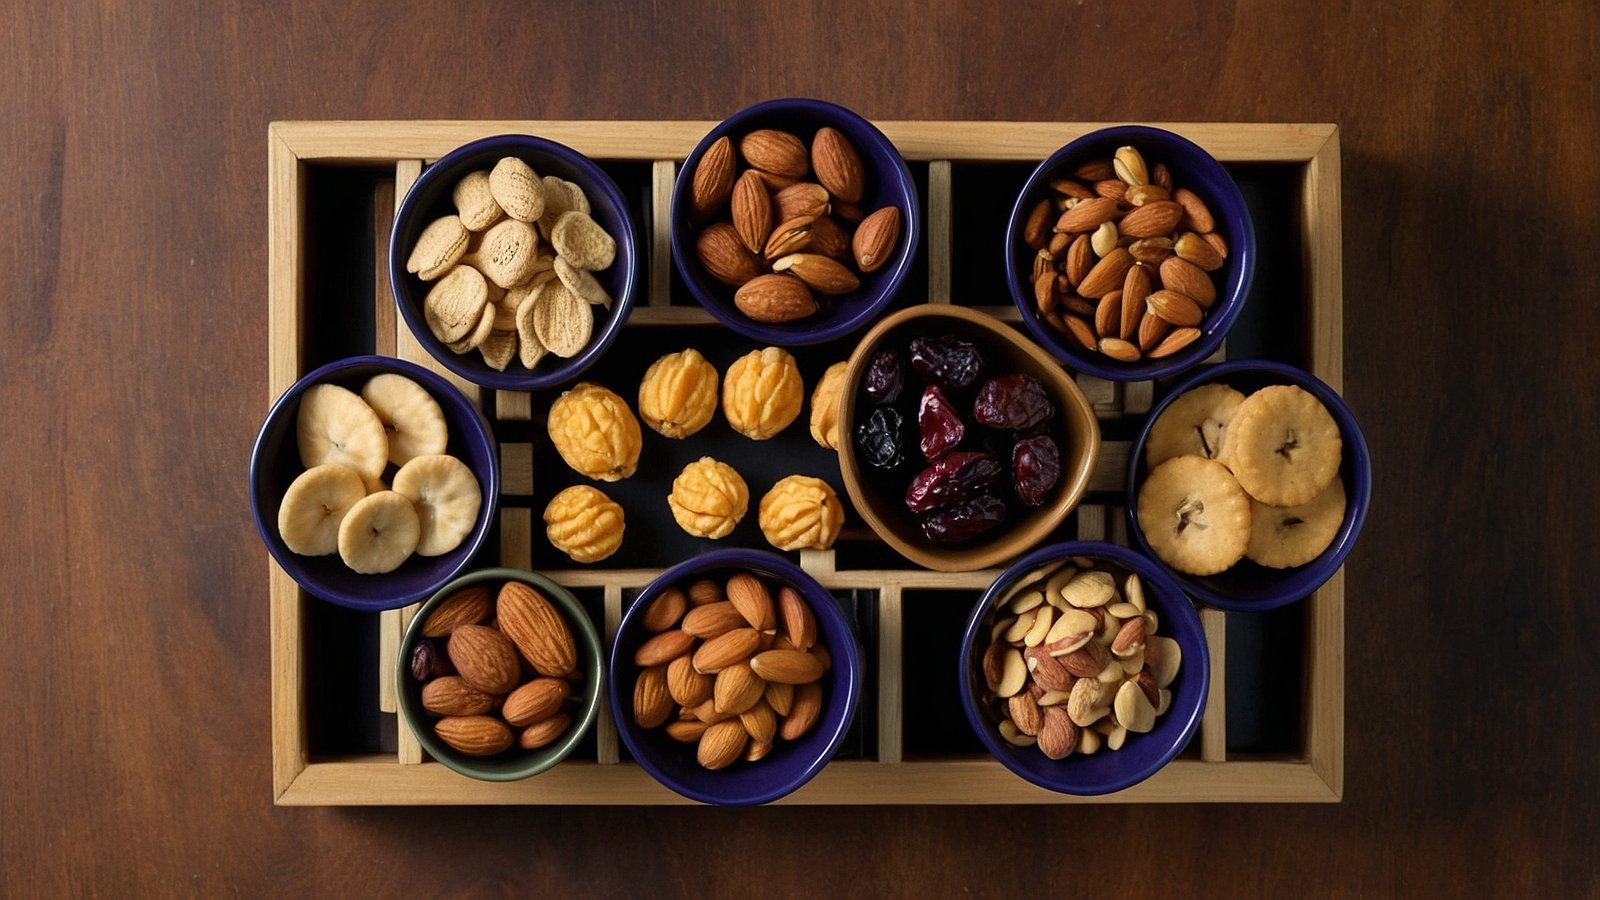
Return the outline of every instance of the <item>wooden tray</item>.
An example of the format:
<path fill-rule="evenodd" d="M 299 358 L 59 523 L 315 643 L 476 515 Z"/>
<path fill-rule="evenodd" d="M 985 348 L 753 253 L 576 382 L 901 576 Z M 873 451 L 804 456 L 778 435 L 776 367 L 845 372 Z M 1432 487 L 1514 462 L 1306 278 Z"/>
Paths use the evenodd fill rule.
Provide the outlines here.
<path fill-rule="evenodd" d="M 854 567 L 837 551 L 799 553 L 799 562 L 832 591 L 850 594 L 862 609 L 867 692 L 850 755 L 833 761 L 812 782 L 781 802 L 801 804 L 926 804 L 1125 802 L 1337 802 L 1343 789 L 1343 572 L 1286 614 L 1237 615 L 1201 610 L 1214 664 L 1207 711 L 1194 744 L 1162 771 L 1133 788 L 1102 798 L 1068 798 L 1034 787 L 980 752 L 953 696 L 955 678 L 938 664 L 954 658 L 952 639 L 972 602 L 999 570 L 950 575 L 917 570 L 903 561 L 872 568 Z M 628 329 L 715 324 L 677 285 L 668 250 L 669 201 L 677 165 L 713 122 L 276 122 L 269 135 L 269 403 L 306 372 L 332 358 L 367 351 L 399 356 L 439 371 L 484 405 L 500 435 L 504 487 L 497 542 L 477 563 L 530 567 L 534 561 L 534 426 L 537 400 L 526 394 L 480 390 L 436 366 L 396 317 L 382 264 L 395 205 L 428 162 L 477 137 L 508 132 L 538 134 L 584 151 L 629 185 L 650 262 L 643 294 Z M 274 801 L 281 805 L 540 804 L 686 804 L 620 755 L 615 727 L 604 710 L 590 741 L 554 771 L 511 785 L 476 782 L 425 759 L 405 724 L 394 722 L 394 657 L 412 608 L 375 616 L 349 613 L 312 598 L 270 563 Z M 1306 367 L 1337 390 L 1342 386 L 1340 168 L 1337 127 L 1331 125 L 1159 124 L 1195 141 L 1235 171 L 1255 214 L 1262 262 L 1250 307 L 1259 311 L 1253 335 L 1242 320 L 1228 341 L 1237 356 L 1274 356 Z M 1034 164 L 1101 123 L 881 122 L 922 186 L 927 228 L 911 302 L 963 302 L 1017 322 L 1002 279 L 996 280 L 1003 213 Z M 1106 440 L 1091 491 L 1062 534 L 1126 542 L 1120 500 L 1128 442 L 1160 387 L 1147 382 L 1122 385 L 1079 376 L 1103 423 Z M 609 638 L 633 592 L 657 575 L 657 568 L 540 568 L 589 599 Z M 1264 747 L 1233 748 L 1229 728 L 1238 735 L 1267 723 L 1281 739 Z M 1240 651 L 1228 657 L 1230 633 Z"/>

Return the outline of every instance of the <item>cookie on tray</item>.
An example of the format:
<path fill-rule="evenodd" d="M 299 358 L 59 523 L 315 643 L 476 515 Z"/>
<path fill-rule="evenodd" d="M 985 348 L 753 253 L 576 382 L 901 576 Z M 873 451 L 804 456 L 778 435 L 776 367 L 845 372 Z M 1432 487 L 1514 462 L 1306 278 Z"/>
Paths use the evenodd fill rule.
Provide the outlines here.
<path fill-rule="evenodd" d="M 1153 469 L 1138 492 L 1137 507 L 1138 522 L 1156 555 L 1169 566 L 1192 575 L 1203 576 L 1223 572 L 1244 557 L 1251 537 L 1251 500 L 1226 466 L 1203 457 L 1188 455 L 1172 458 Z"/>
<path fill-rule="evenodd" d="M 1229 424 L 1224 459 L 1243 489 L 1252 497 L 1270 506 L 1289 507 L 1309 503 L 1328 486 L 1338 472 L 1342 455 L 1342 439 L 1336 422 L 1323 404 L 1304 389 L 1289 385 L 1274 385 L 1257 390 L 1242 402 Z"/>
<path fill-rule="evenodd" d="M 1246 557 L 1267 568 L 1283 569 L 1302 565 L 1315 559 L 1330 545 L 1343 522 L 1346 508 L 1346 496 L 1342 481 L 1337 477 L 1320 494 L 1308 503 L 1293 507 L 1273 507 L 1253 500 L 1251 534 Z"/>
<path fill-rule="evenodd" d="M 1228 424 L 1245 399 L 1244 394 L 1225 384 L 1215 383 L 1197 387 L 1184 393 L 1167 406 L 1151 426 L 1146 445 L 1146 464 L 1152 468 L 1176 456 L 1193 455 L 1209 459 L 1220 459 L 1225 445 Z"/>

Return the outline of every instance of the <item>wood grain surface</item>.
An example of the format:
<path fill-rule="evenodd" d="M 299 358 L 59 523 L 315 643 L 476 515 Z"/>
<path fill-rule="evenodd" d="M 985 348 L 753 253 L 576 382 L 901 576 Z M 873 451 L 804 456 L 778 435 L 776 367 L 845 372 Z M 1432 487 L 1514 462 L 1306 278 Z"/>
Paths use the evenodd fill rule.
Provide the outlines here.
<path fill-rule="evenodd" d="M 1600 682 L 1596 458 L 1600 456 L 1600 157 L 1600 8 L 1591 2 L 1394 4 L 809 2 L 641 3 L 31 3 L 3 0 L 0 66 L 0 379 L 4 380 L 0 563 L 6 585 L 0 740 L 0 896 L 85 895 L 1001 895 L 1081 880 L 1086 856 L 1114 853 L 1118 895 L 1337 896 L 1593 896 L 1600 892 L 1600 725 L 1587 690 Z M 1375 461 L 1374 510 L 1348 568 L 1345 796 L 1341 805 L 776 809 L 288 809 L 271 805 L 265 552 L 251 526 L 245 482 L 250 445 L 266 407 L 266 126 L 274 119 L 716 119 L 761 98 L 820 95 L 875 118 L 1337 122 L 1343 144 L 1345 393 L 1364 425 Z"/>

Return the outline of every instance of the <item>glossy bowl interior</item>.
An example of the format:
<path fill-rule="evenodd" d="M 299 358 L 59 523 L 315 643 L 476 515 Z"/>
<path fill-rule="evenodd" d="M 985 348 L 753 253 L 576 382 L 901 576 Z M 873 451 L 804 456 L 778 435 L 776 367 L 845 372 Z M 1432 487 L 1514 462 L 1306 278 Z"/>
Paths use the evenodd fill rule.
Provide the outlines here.
<path fill-rule="evenodd" d="M 864 336 L 850 358 L 841 399 L 839 462 L 844 483 L 857 512 L 891 547 L 919 566 L 942 571 L 966 571 L 995 565 L 1031 549 L 1054 531 L 1081 499 L 1100 451 L 1100 429 L 1092 406 L 1066 371 L 1024 334 L 990 315 L 946 303 L 914 306 L 886 317 Z M 906 509 L 903 496 L 911 475 L 919 468 L 912 462 L 886 479 L 863 463 L 853 442 L 856 426 L 870 414 L 871 406 L 861 391 L 870 358 L 881 348 L 891 346 L 901 349 L 914 337 L 953 334 L 977 345 L 993 371 L 1028 373 L 1042 381 L 1057 409 L 1049 431 L 1059 447 L 1062 473 L 1059 483 L 1044 504 L 1010 520 L 989 536 L 963 545 L 937 545 L 925 538 L 916 517 Z M 915 417 L 908 417 L 907 429 L 915 431 Z"/>
<path fill-rule="evenodd" d="M 445 379 L 414 364 L 384 356 L 359 356 L 336 361 L 307 374 L 282 395 L 269 412 L 253 447 L 250 469 L 250 501 L 257 530 L 273 558 L 290 577 L 312 595 L 341 606 L 368 611 L 396 608 L 423 600 L 466 568 L 486 537 L 497 508 L 499 492 L 499 464 L 497 444 L 482 412 Z M 311 386 L 324 383 L 338 384 L 358 393 L 367 379 L 382 373 L 398 373 L 418 383 L 439 403 L 449 427 L 448 453 L 462 460 L 474 474 L 483 492 L 483 503 L 473 529 L 457 549 L 432 559 L 414 554 L 393 572 L 375 575 L 358 574 L 347 567 L 337 553 L 319 557 L 300 556 L 289 550 L 278 534 L 278 512 L 289 484 L 305 470 L 298 452 L 296 426 L 301 396 Z M 392 464 L 383 478 L 387 484 L 393 473 Z"/>
<path fill-rule="evenodd" d="M 502 390 L 533 391 L 556 387 L 574 379 L 603 355 L 625 322 L 635 300 L 642 267 L 642 254 L 633 217 L 619 188 L 605 172 L 589 158 L 564 145 L 534 136 L 509 134 L 483 138 L 457 148 L 425 168 L 399 206 L 391 236 L 388 257 L 388 276 L 399 311 L 416 340 L 447 369 L 476 384 Z M 490 367 L 477 351 L 457 355 L 434 336 L 424 320 L 424 300 L 431 285 L 407 272 L 404 265 L 421 230 L 438 218 L 457 212 L 450 195 L 460 178 L 478 169 L 488 170 L 507 155 L 523 159 L 540 176 L 556 176 L 580 185 L 590 202 L 592 218 L 614 238 L 617 246 L 615 260 L 609 268 L 592 274 L 613 298 L 610 311 L 596 305 L 594 331 L 588 346 L 576 356 L 566 360 L 548 354 L 532 371 L 515 358 L 503 373 Z"/>
<path fill-rule="evenodd" d="M 915 182 L 897 149 L 874 125 L 848 109 L 820 100 L 792 98 L 766 101 L 737 112 L 711 130 L 696 146 L 679 170 L 672 197 L 671 253 L 678 271 L 693 297 L 711 314 L 729 328 L 752 339 L 779 346 L 806 345 L 836 339 L 866 326 L 890 303 L 910 269 L 921 237 L 920 207 Z M 743 135 L 765 127 L 792 132 L 809 146 L 814 132 L 825 126 L 833 126 L 849 140 L 861 158 L 866 175 L 866 190 L 859 205 L 866 214 L 890 204 L 900 208 L 901 235 L 896 254 L 877 271 L 862 275 L 859 290 L 834 298 L 829 307 L 810 317 L 790 323 L 768 324 L 749 319 L 733 304 L 735 289 L 706 274 L 693 247 L 699 229 L 690 222 L 688 197 L 699 160 L 714 142 L 726 135 L 736 144 Z"/>
<path fill-rule="evenodd" d="M 667 570 L 643 590 L 625 613 L 610 651 L 609 690 L 612 713 L 625 747 L 636 762 L 660 783 L 683 796 L 704 803 L 727 806 L 746 806 L 772 802 L 803 786 L 830 761 L 854 717 L 861 692 L 861 659 L 854 627 L 831 594 L 799 568 L 777 554 L 764 551 L 728 549 L 710 552 Z M 754 764 L 741 761 L 719 771 L 707 771 L 696 761 L 696 745 L 676 742 L 661 728 L 642 730 L 632 720 L 632 694 L 640 668 L 632 662 L 635 650 L 650 636 L 641 623 L 643 610 L 668 587 L 686 588 L 701 577 L 724 579 L 741 570 L 763 577 L 774 590 L 781 583 L 796 588 L 812 609 L 818 628 L 818 643 L 828 649 L 833 665 L 822 677 L 823 709 L 815 725 L 797 741 L 776 741 L 768 755 Z"/>
<path fill-rule="evenodd" d="M 1052 355 L 1079 371 L 1114 381 L 1149 380 L 1177 374 L 1205 360 L 1218 348 L 1237 317 L 1250 291 L 1256 260 L 1255 234 L 1249 210 L 1236 183 L 1213 157 L 1188 139 L 1167 130 L 1128 124 L 1099 130 L 1069 142 L 1039 165 L 1026 182 L 1011 211 L 1005 237 L 1008 286 L 1026 327 Z M 1138 148 L 1152 168 L 1159 161 L 1170 169 L 1176 187 L 1188 187 L 1206 203 L 1215 221 L 1215 231 L 1226 241 L 1229 253 L 1223 266 L 1211 275 L 1217 286 L 1217 300 L 1201 324 L 1202 335 L 1184 349 L 1162 359 L 1124 363 L 1086 349 L 1039 318 L 1029 277 L 1036 253 L 1021 238 L 1030 209 L 1041 199 L 1055 195 L 1048 185 L 1052 178 L 1070 176 L 1073 169 L 1088 161 L 1110 158 L 1124 144 Z"/>
<path fill-rule="evenodd" d="M 408 626 L 397 661 L 397 697 L 400 715 L 429 755 L 456 772 L 479 780 L 500 782 L 519 780 L 539 774 L 558 764 L 581 742 L 596 718 L 602 694 L 604 661 L 599 633 L 579 601 L 567 590 L 537 573 L 505 568 L 475 570 L 445 585 L 421 607 Z M 534 588 L 555 606 L 570 628 L 578 651 L 578 665 L 583 674 L 581 685 L 575 685 L 572 695 L 577 704 L 569 703 L 563 708 L 574 720 L 566 733 L 555 742 L 534 750 L 525 750 L 516 745 L 492 757 L 472 757 L 459 753 L 436 736 L 432 727 L 436 720 L 421 706 L 422 683 L 412 678 L 408 664 L 413 650 L 422 637 L 421 626 L 435 607 L 458 590 L 479 583 L 501 584 L 517 580 Z"/>
<path fill-rule="evenodd" d="M 1166 397 L 1152 411 L 1130 450 L 1126 509 L 1130 534 L 1140 549 L 1167 571 L 1189 594 L 1207 605 L 1234 612 L 1260 611 L 1279 607 L 1310 595 L 1340 568 L 1358 538 L 1370 505 L 1372 476 L 1370 454 L 1358 423 L 1345 401 L 1323 381 L 1296 367 L 1264 360 L 1243 360 L 1223 363 L 1196 371 L 1174 385 Z M 1147 474 L 1145 447 L 1152 424 L 1171 402 L 1190 389 L 1213 382 L 1225 383 L 1246 394 L 1275 383 L 1294 385 L 1307 390 L 1323 403 L 1339 426 L 1343 445 L 1339 474 L 1346 488 L 1346 515 L 1330 546 L 1314 559 L 1301 566 L 1280 570 L 1266 568 L 1245 559 L 1223 573 L 1204 577 L 1185 574 L 1160 563 L 1137 520 L 1137 496 Z"/>
<path fill-rule="evenodd" d="M 1029 782 L 1052 791 L 1081 796 L 1101 795 L 1128 788 L 1153 775 L 1182 751 L 1194 735 L 1204 711 L 1211 672 L 1209 654 L 1197 612 L 1176 583 L 1148 559 L 1126 548 L 1102 542 L 1070 542 L 1039 548 L 1010 566 L 981 597 L 969 616 L 962 642 L 959 663 L 961 698 L 968 720 L 981 742 L 1002 765 Z M 1113 563 L 1140 576 L 1148 607 L 1158 615 L 1158 634 L 1177 640 L 1182 652 L 1182 664 L 1171 686 L 1172 705 L 1147 734 L 1129 734 L 1121 750 L 1104 748 L 1092 755 L 1072 754 L 1061 760 L 1050 760 L 1036 747 L 1013 747 L 997 731 L 998 721 L 992 721 L 983 711 L 986 688 L 982 671 L 982 658 L 989 642 L 989 612 L 1022 575 L 1041 566 L 1078 555 Z"/>

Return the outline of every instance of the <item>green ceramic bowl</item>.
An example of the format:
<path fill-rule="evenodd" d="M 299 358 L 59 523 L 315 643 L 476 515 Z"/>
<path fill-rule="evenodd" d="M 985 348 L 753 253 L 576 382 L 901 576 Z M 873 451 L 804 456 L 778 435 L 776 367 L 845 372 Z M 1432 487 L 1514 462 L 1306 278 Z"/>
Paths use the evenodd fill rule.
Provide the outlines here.
<path fill-rule="evenodd" d="M 446 584 L 423 604 L 406 631 L 397 663 L 398 702 L 401 716 L 430 756 L 458 773 L 481 780 L 500 782 L 520 780 L 537 775 L 558 764 L 581 741 L 594 722 L 602 695 L 604 662 L 599 634 L 586 611 L 570 592 L 539 574 L 508 568 L 490 568 L 471 572 Z M 492 757 L 471 757 L 454 750 L 437 737 L 432 727 L 436 719 L 421 707 L 421 684 L 410 673 L 410 660 L 417 643 L 422 639 L 421 626 L 431 612 L 445 598 L 466 586 L 486 582 L 497 585 L 509 581 L 520 581 L 535 589 L 552 603 L 566 620 L 576 643 L 582 682 L 574 686 L 573 695 L 576 705 L 569 704 L 573 725 L 558 741 L 535 750 L 525 750 L 516 744 Z M 438 649 L 444 651 L 444 641 L 438 640 Z"/>

